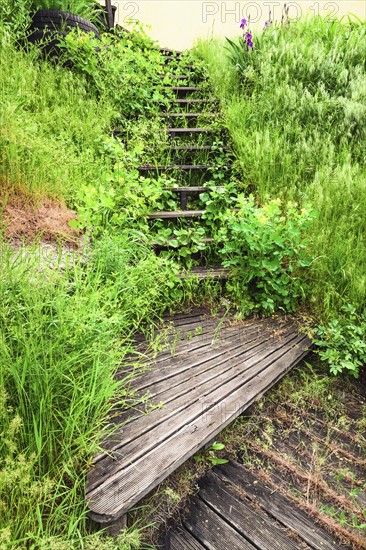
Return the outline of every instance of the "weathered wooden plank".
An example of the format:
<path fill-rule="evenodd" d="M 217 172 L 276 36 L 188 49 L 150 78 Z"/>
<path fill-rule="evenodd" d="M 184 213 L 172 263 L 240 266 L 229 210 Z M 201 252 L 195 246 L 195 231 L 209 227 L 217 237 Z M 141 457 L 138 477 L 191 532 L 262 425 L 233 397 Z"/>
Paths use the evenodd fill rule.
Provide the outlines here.
<path fill-rule="evenodd" d="M 192 373 L 194 368 L 202 366 L 201 370 L 215 365 L 216 361 L 222 354 L 225 361 L 241 352 L 240 346 L 244 340 L 249 352 L 251 348 L 256 346 L 255 338 L 260 337 L 261 341 L 267 341 L 272 338 L 274 334 L 284 342 L 284 337 L 292 328 L 292 322 L 285 322 L 284 326 L 278 323 L 276 327 L 263 325 L 263 330 L 258 329 L 258 325 L 252 324 L 238 327 L 241 329 L 238 334 L 235 333 L 235 340 L 238 340 L 238 346 L 234 345 L 233 341 L 227 346 L 222 349 L 217 355 L 211 356 L 206 355 L 205 359 L 208 364 L 206 366 L 201 360 L 197 366 L 197 361 L 202 358 L 200 353 L 205 353 L 208 349 L 212 354 L 212 346 L 211 342 L 207 345 L 205 349 L 198 349 L 194 355 L 192 361 L 182 362 L 182 357 L 172 360 L 170 355 L 167 370 L 168 376 L 172 374 L 176 377 L 185 374 L 188 378 Z M 139 407 L 136 401 L 133 411 L 127 410 L 113 416 L 114 423 L 119 424 L 124 432 L 127 424 L 141 417 L 147 419 L 145 398 Z M 143 388 L 143 390 L 136 389 L 142 396 L 147 395 L 142 391 L 149 389 L 154 391 L 154 385 L 165 380 L 164 368 L 160 368 L 157 372 L 148 372 L 139 376 L 142 380 L 146 379 L 145 386 L 140 383 Z M 120 446 L 121 439 L 120 430 L 107 439 L 103 445 L 106 450 L 112 449 Z M 93 463 L 97 463 L 105 457 L 105 453 L 102 452 L 94 457 Z M 160 401 L 152 398 L 151 402 L 156 404 Z M 154 384 L 149 387 L 149 383 L 154 379 Z M 168 411 L 165 406 L 164 411 L 168 416 Z M 125 441 L 126 433 L 123 433 L 123 440 Z M 236 327 L 227 327 L 232 328 L 236 332 Z M 150 411 L 149 419 L 152 419 Z M 228 347 L 230 353 L 226 356 L 228 352 Z M 207 361 L 210 357 L 211 361 Z M 218 364 L 222 364 L 221 360 Z"/>
<path fill-rule="evenodd" d="M 139 420 L 139 425 L 134 424 L 131 429 L 137 434 L 141 433 L 146 423 L 147 429 L 151 429 L 160 413 L 166 420 L 169 416 L 186 408 L 186 390 L 182 392 L 173 391 L 173 396 L 175 400 L 174 404 L 169 406 L 166 395 L 164 409 L 159 411 L 150 411 L 148 417 L 146 414 L 146 405 L 143 401 L 139 409 L 136 403 L 134 411 L 128 410 L 121 413 L 117 413 L 113 418 L 114 423 L 119 425 L 120 429 L 108 438 L 103 444 L 103 448 L 107 451 L 115 450 L 130 441 L 127 438 L 129 429 L 128 424 Z M 222 363 L 228 362 L 227 368 L 231 368 L 231 364 L 227 355 L 227 350 L 223 349 L 216 357 L 211 357 L 211 361 L 202 361 L 197 364 L 189 365 L 185 364 L 179 368 L 179 372 L 185 374 L 191 372 L 194 366 L 198 367 L 202 366 L 202 369 L 209 369 L 217 365 L 222 373 Z M 231 358 L 234 358 L 243 353 L 243 351 L 250 351 L 248 342 L 237 345 L 235 349 L 231 348 Z M 93 465 L 106 458 L 105 452 L 100 452 L 93 458 Z M 196 399 L 195 394 L 191 394 L 189 398 Z M 93 473 L 89 472 L 89 481 Z M 257 343 L 253 340 L 253 348 Z M 154 400 L 156 403 L 160 400 Z M 189 386 L 191 390 L 191 382 Z M 182 398 L 179 397 L 183 394 Z"/>
<path fill-rule="evenodd" d="M 257 330 L 258 333 L 270 333 L 270 328 L 267 329 L 266 326 L 260 327 L 254 324 L 243 325 L 236 327 L 225 326 L 223 322 L 201 322 L 182 325 L 177 328 L 176 332 L 170 331 L 161 334 L 162 340 L 162 346 L 163 350 L 154 358 L 150 360 L 151 365 L 160 363 L 168 358 L 173 358 L 191 349 L 202 346 L 202 340 L 212 343 L 220 341 L 228 341 L 231 337 L 235 340 L 245 336 L 245 332 L 251 330 Z M 197 329 L 200 334 L 195 334 Z M 193 336 L 190 339 L 189 335 Z"/>
<path fill-rule="evenodd" d="M 227 279 L 230 272 L 229 268 L 223 268 L 218 266 L 216 267 L 206 267 L 208 268 L 201 267 L 193 268 L 188 272 L 183 273 L 178 275 L 179 278 L 184 279 L 190 278 L 193 276 L 199 279 Z"/>
<path fill-rule="evenodd" d="M 170 134 L 180 134 L 201 133 L 206 133 L 211 131 L 213 131 L 208 128 L 204 127 L 192 127 L 188 128 L 188 127 L 184 128 L 180 127 L 175 128 L 171 127 L 172 128 L 167 128 L 167 132 Z"/>
<path fill-rule="evenodd" d="M 208 187 L 206 186 L 181 186 L 177 187 L 164 187 L 163 189 L 168 191 L 180 193 L 180 192 L 195 193 L 199 193 L 213 190 L 225 189 L 225 187 L 223 186 Z"/>
<path fill-rule="evenodd" d="M 188 112 L 182 111 L 184 112 L 172 112 L 164 113 L 164 116 L 168 118 L 197 118 L 199 117 L 208 115 L 209 116 L 213 116 L 212 114 L 208 113 L 198 113 Z"/>
<path fill-rule="evenodd" d="M 270 387 L 286 372 L 302 358 L 307 351 L 310 341 L 305 337 L 300 337 L 273 354 L 273 362 L 266 366 L 253 377 L 246 381 L 245 377 L 251 376 L 246 373 L 241 381 L 246 387 L 238 387 L 236 381 L 226 385 L 227 407 L 232 406 L 233 410 L 225 409 L 225 415 L 214 409 L 218 403 L 216 394 L 211 398 L 214 404 L 211 408 L 212 415 L 206 412 L 162 443 L 159 447 L 157 452 L 150 452 L 128 468 L 111 476 L 95 490 L 87 494 L 91 518 L 100 523 L 110 522 L 116 519 L 132 506 L 187 459 L 209 441 L 235 418 L 256 400 L 257 396 Z"/>
<path fill-rule="evenodd" d="M 148 419 L 145 411 L 149 410 L 149 405 L 156 405 L 163 400 L 164 406 L 163 413 L 168 416 L 167 402 L 171 401 L 173 397 L 177 399 L 180 395 L 185 393 L 184 388 L 179 388 L 180 391 L 174 390 L 175 386 L 181 384 L 185 379 L 189 381 L 188 386 L 190 390 L 192 385 L 191 377 L 200 373 L 211 370 L 217 364 L 220 368 L 220 373 L 223 372 L 221 366 L 223 362 L 226 363 L 227 369 L 230 365 L 229 360 L 241 354 L 241 350 L 242 342 L 240 340 L 236 347 L 232 342 L 227 344 L 221 349 L 220 353 L 215 360 L 208 361 L 206 356 L 206 361 L 196 362 L 200 357 L 202 350 L 198 350 L 194 357 L 194 361 L 190 364 L 187 362 L 182 364 L 180 359 L 177 363 L 180 368 L 176 372 L 174 376 L 174 385 L 170 379 L 169 389 L 173 395 L 170 399 L 167 393 L 164 395 L 159 395 L 160 391 L 164 390 L 165 378 L 160 379 L 150 387 L 150 397 L 148 407 L 146 404 L 146 392 L 138 389 L 135 395 L 136 402 L 132 411 L 131 408 L 121 412 L 116 412 L 112 419 L 114 423 L 120 425 L 120 430 L 107 438 L 103 445 L 106 451 L 112 449 L 122 440 L 126 442 L 126 427 L 128 423 L 135 421 L 141 417 L 148 423 L 154 419 L 150 410 Z M 267 339 L 262 331 L 259 337 L 258 331 L 252 330 L 256 327 L 251 326 L 243 328 L 248 328 L 249 332 L 240 332 L 240 338 L 243 339 L 245 334 L 245 347 L 246 351 L 256 348 L 254 352 L 258 351 L 257 345 Z M 94 457 L 93 463 L 96 463 L 105 457 L 105 453 L 101 452 Z M 212 350 L 212 346 L 209 342 L 205 349 Z M 144 373 L 149 382 L 151 373 Z M 136 427 L 137 432 L 142 429 L 141 425 Z M 141 395 L 141 405 L 138 400 L 139 394 Z M 215 361 L 223 355 L 223 360 Z M 170 371 L 174 365 L 170 365 Z M 179 404 L 177 400 L 176 404 L 177 408 Z M 158 372 L 159 377 L 162 372 Z M 119 432 L 123 430 L 123 435 Z M 159 387 L 161 383 L 163 387 Z"/>
<path fill-rule="evenodd" d="M 185 356 L 196 356 L 206 351 L 219 344 L 225 344 L 230 341 L 233 343 L 240 339 L 246 338 L 256 330 L 259 335 L 260 329 L 254 325 L 243 325 L 236 328 L 231 327 L 225 328 L 221 328 L 218 322 L 212 322 L 210 326 L 209 323 L 199 323 L 185 326 L 179 329 L 175 335 L 171 333 L 167 335 L 167 339 L 162 352 L 154 359 L 149 358 L 149 349 L 142 350 L 138 353 L 132 354 L 126 358 L 116 375 L 116 379 L 124 379 L 129 373 L 133 373 L 135 379 L 127 381 L 136 387 L 141 386 L 144 379 L 151 380 L 152 372 L 156 371 L 161 374 L 163 366 L 169 366 L 170 371 L 175 363 L 183 360 Z M 193 334 L 197 327 L 200 329 L 200 334 L 188 339 L 188 334 Z M 266 338 L 264 330 L 260 333 Z"/>
<path fill-rule="evenodd" d="M 200 217 L 204 214 L 205 210 L 182 210 L 180 211 L 160 211 L 151 213 L 146 216 L 150 219 L 173 219 L 185 217 L 192 218 Z"/>
<path fill-rule="evenodd" d="M 194 515 L 190 515 L 184 520 L 183 524 L 204 547 L 210 550 L 258 550 L 258 547 L 254 546 L 235 530 L 219 516 L 212 511 L 203 501 L 195 497 L 192 501 L 192 507 L 194 507 Z"/>
<path fill-rule="evenodd" d="M 163 435 L 160 435 L 161 439 L 169 437 L 170 418 L 174 417 L 171 428 L 173 434 L 178 429 L 176 425 L 177 421 L 181 421 L 181 426 L 192 420 L 203 411 L 202 401 L 205 395 L 212 394 L 214 389 L 220 386 L 222 381 L 228 383 L 235 377 L 237 372 L 245 372 L 243 362 L 251 358 L 263 349 L 268 349 L 268 345 L 259 341 L 259 345 L 254 347 L 250 352 L 245 344 L 240 347 L 230 360 L 225 356 L 220 362 L 212 362 L 213 369 L 209 376 L 206 372 L 201 373 L 194 381 L 188 381 L 179 395 L 174 391 L 167 391 L 165 397 L 163 394 L 165 406 L 126 423 L 126 424 L 105 443 L 105 448 L 109 454 L 101 453 L 94 459 L 94 464 L 98 464 L 88 475 L 88 492 L 94 484 L 99 485 L 102 481 L 102 475 L 106 473 L 106 468 L 116 469 L 115 459 L 118 460 L 119 466 L 122 470 L 129 444 L 143 437 L 143 441 L 139 441 L 143 452 L 148 450 L 147 441 L 144 435 L 147 431 L 151 440 L 151 448 L 155 447 L 159 441 L 159 435 L 155 429 L 158 425 Z M 198 408 L 196 402 L 200 402 Z M 207 403 L 211 405 L 211 400 Z M 117 453 L 118 449 L 122 450 Z"/>
<path fill-rule="evenodd" d="M 196 365 L 210 360 L 225 354 L 229 351 L 234 352 L 237 348 L 247 343 L 250 344 L 255 338 L 261 338 L 267 340 L 269 339 L 269 334 L 264 332 L 260 334 L 254 326 L 252 329 L 242 333 L 240 338 L 236 337 L 231 340 L 227 337 L 225 343 L 217 344 L 215 348 L 213 341 L 209 338 L 207 342 L 199 342 L 200 345 L 196 347 L 194 354 L 187 353 L 187 362 L 182 362 L 182 355 L 186 354 L 187 349 L 178 351 L 173 357 L 170 355 L 155 363 L 157 367 L 151 371 L 143 374 L 130 384 L 137 389 L 144 390 L 159 382 L 178 375 L 185 371 L 189 371 Z"/>
<path fill-rule="evenodd" d="M 218 100 L 212 99 L 209 100 L 205 99 L 199 99 L 185 98 L 181 99 L 179 98 L 175 98 L 173 99 L 169 99 L 169 102 L 172 103 L 181 104 L 179 105 L 186 104 L 218 104 Z"/>
<path fill-rule="evenodd" d="M 289 536 L 282 524 L 278 524 L 275 520 L 262 511 L 260 514 L 249 500 L 240 499 L 236 494 L 231 492 L 229 487 L 226 487 L 222 480 L 210 472 L 205 477 L 203 481 L 203 485 L 198 495 L 198 497 L 211 507 L 215 512 L 225 518 L 225 521 L 233 527 L 254 545 L 262 550 L 294 550 L 294 545 L 302 548 L 306 550 L 306 546 L 301 546 L 301 541 L 294 536 Z M 192 505 L 190 514 L 195 515 L 195 507 Z"/>
<path fill-rule="evenodd" d="M 269 344 L 263 344 L 263 340 L 255 333 L 244 342 L 235 344 L 230 342 L 218 349 L 223 352 L 219 357 L 223 358 L 219 361 L 204 360 L 205 353 L 199 362 L 197 362 L 191 367 L 176 373 L 173 376 L 155 383 L 150 388 L 149 393 L 152 398 L 157 397 L 159 401 L 163 400 L 165 404 L 170 395 L 178 395 L 184 392 L 185 388 L 189 391 L 198 383 L 202 376 L 214 376 L 217 369 L 223 367 L 227 368 L 230 361 L 235 361 L 244 359 L 251 357 L 260 350 L 259 348 Z M 242 355 L 244 351 L 247 353 L 245 358 Z M 195 356 L 198 358 L 199 354 Z"/>
<path fill-rule="evenodd" d="M 170 90 L 176 92 L 184 92 L 182 93 L 189 92 L 194 92 L 199 91 L 202 89 L 200 87 L 194 86 L 172 86 L 170 87 L 166 87 L 167 90 Z"/>
<path fill-rule="evenodd" d="M 183 528 L 180 528 L 177 533 L 176 531 L 167 534 L 167 538 L 163 547 L 163 550 L 204 550 L 205 547 L 200 544 L 193 536 L 190 532 Z"/>
<path fill-rule="evenodd" d="M 247 497 L 262 507 L 266 512 L 270 514 L 285 526 L 298 534 L 309 546 L 315 550 L 348 550 L 349 547 L 341 544 L 331 535 L 306 513 L 295 507 L 293 503 L 283 495 L 275 492 L 262 483 L 259 483 L 257 478 L 248 470 L 237 463 L 231 462 L 230 463 L 219 467 L 215 470 L 215 474 L 228 483 L 240 490 L 244 490 Z"/>
<path fill-rule="evenodd" d="M 177 152 L 181 152 L 186 151 L 191 152 L 212 151 L 213 151 L 212 146 L 213 145 L 183 145 L 179 146 L 174 146 L 170 147 L 170 150 Z M 230 151 L 230 148 L 226 146 L 227 147 L 223 147 L 224 152 L 225 151 Z"/>
<path fill-rule="evenodd" d="M 142 165 L 137 168 L 139 172 L 156 171 L 180 171 L 178 170 L 185 171 L 200 171 L 212 169 L 214 167 L 211 165 L 202 164 L 182 165 L 175 164 L 173 165 Z M 170 188 L 173 189 L 175 188 Z"/>
<path fill-rule="evenodd" d="M 170 321 L 175 324 L 174 325 L 182 319 L 191 317 L 198 318 L 202 316 L 206 316 L 207 317 L 209 316 L 209 312 L 206 308 L 202 307 L 198 309 L 197 308 L 179 313 L 172 315 L 174 314 L 166 314 L 163 316 L 163 320 L 166 321 Z"/>
<path fill-rule="evenodd" d="M 205 372 L 193 378 L 191 383 L 185 383 L 185 391 L 179 398 L 175 398 L 175 392 L 166 392 L 171 394 L 170 400 L 162 409 L 158 409 L 129 423 L 127 423 L 120 433 L 116 444 L 112 448 L 107 446 L 109 453 L 95 465 L 88 478 L 87 491 L 89 493 L 115 472 L 127 467 L 149 451 L 155 449 L 165 440 L 185 426 L 188 422 L 192 422 L 212 406 L 212 396 L 218 395 L 218 400 L 226 385 L 246 370 L 240 362 L 240 356 L 230 361 L 217 365 L 209 375 Z M 248 358 L 249 352 L 244 354 L 241 363 Z M 261 342 L 260 347 L 266 349 L 265 343 Z M 256 350 L 252 350 L 252 357 L 256 354 Z M 195 391 L 189 391 L 193 386 Z M 203 400 L 207 396 L 207 403 Z"/>

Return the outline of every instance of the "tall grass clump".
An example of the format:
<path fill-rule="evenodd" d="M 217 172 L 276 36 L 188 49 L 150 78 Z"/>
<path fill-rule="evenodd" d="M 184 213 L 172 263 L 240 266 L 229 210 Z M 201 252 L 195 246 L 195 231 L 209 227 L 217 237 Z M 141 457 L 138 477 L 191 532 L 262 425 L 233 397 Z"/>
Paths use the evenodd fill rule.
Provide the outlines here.
<path fill-rule="evenodd" d="M 34 198 L 45 196 L 62 199 L 72 205 L 77 191 L 85 184 L 97 187 L 107 180 L 112 164 L 104 145 L 110 138 L 112 130 L 118 126 L 126 127 L 140 117 L 154 116 L 158 109 L 158 102 L 164 99 L 162 92 L 163 85 L 158 74 L 161 69 L 161 54 L 144 32 L 138 28 L 126 37 L 117 33 L 103 36 L 100 41 L 80 32 L 70 32 L 61 44 L 62 55 L 56 63 L 54 58 L 44 59 L 39 48 L 28 45 L 25 40 L 16 40 L 16 35 L 7 25 L 5 19 L 0 20 L 0 72 L 1 76 L 0 99 L 1 110 L 0 123 L 0 147 L 2 152 L 0 166 L 1 195 L 21 192 Z M 123 150 L 119 155 L 123 160 Z"/>
<path fill-rule="evenodd" d="M 0 178 L 2 189 L 10 193 L 19 191 L 35 197 L 45 196 L 69 200 L 84 181 L 96 181 L 105 169 L 103 165 L 103 159 L 98 152 L 98 139 L 110 129 L 114 112 L 110 103 L 99 100 L 89 94 L 85 80 L 66 69 L 40 60 L 37 50 L 33 49 L 27 53 L 17 48 L 8 33 L 0 33 L 0 72 L 1 76 L 0 99 L 1 108 L 0 125 L 0 145 L 1 151 Z"/>
<path fill-rule="evenodd" d="M 128 402 L 126 387 L 128 375 L 119 383 L 114 380 L 115 369 L 123 364 L 123 357 L 131 348 L 131 337 L 143 321 L 150 322 L 165 309 L 171 276 L 167 263 L 157 257 L 145 246 L 137 233 L 128 232 L 116 237 L 102 237 L 90 252 L 87 265 L 80 261 L 61 269 L 49 269 L 37 256 L 15 253 L 2 243 L 0 269 L 0 418 L 0 548 L 75 548 L 80 547 L 103 548 L 102 541 L 94 541 L 94 535 L 87 536 L 86 509 L 84 498 L 84 480 L 87 467 L 104 431 L 113 400 L 125 406 Z"/>
<path fill-rule="evenodd" d="M 216 91 L 221 97 L 226 119 L 242 169 L 243 183 L 262 203 L 272 196 L 296 201 L 302 208 L 310 204 L 319 213 L 310 230 L 309 251 L 315 259 L 309 270 L 311 289 L 310 304 L 318 319 L 325 323 L 335 319 L 346 322 L 348 305 L 361 322 L 366 302 L 366 231 L 364 214 L 366 205 L 366 76 L 365 54 L 366 48 L 366 23 L 349 18 L 342 21 L 317 17 L 291 22 L 282 26 L 268 25 L 266 29 L 253 37 L 254 48 L 247 48 L 241 38 L 234 43 L 202 42 L 197 46 L 197 54 L 206 60 Z M 333 365 L 335 370 L 342 370 L 338 355 Z M 217 83 L 218 76 L 225 73 L 226 78 Z M 325 339 L 333 337 L 330 330 Z M 354 348 L 353 357 L 359 352 Z"/>

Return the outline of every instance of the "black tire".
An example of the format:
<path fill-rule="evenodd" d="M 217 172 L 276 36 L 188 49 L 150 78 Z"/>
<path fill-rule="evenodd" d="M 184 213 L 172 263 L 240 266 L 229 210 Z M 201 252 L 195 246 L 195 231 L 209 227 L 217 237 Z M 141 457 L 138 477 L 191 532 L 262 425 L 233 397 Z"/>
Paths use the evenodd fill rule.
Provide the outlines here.
<path fill-rule="evenodd" d="M 31 35 L 36 34 L 40 31 L 44 32 L 47 29 L 60 33 L 68 29 L 77 28 L 87 33 L 94 32 L 95 38 L 100 39 L 100 35 L 96 26 L 91 22 L 78 16 L 58 10 L 40 10 L 34 14 L 30 28 Z"/>

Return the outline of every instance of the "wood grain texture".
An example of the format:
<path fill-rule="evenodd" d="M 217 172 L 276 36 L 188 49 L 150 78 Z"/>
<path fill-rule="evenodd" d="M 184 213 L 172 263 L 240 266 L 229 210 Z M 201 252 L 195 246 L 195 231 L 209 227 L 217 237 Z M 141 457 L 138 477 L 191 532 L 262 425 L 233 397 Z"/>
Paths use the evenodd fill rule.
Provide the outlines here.
<path fill-rule="evenodd" d="M 236 462 L 229 462 L 231 463 L 218 467 L 214 474 L 238 490 L 242 490 L 248 498 L 260 506 L 269 514 L 282 524 L 296 533 L 314 550 L 349 550 L 349 547 L 339 542 L 312 518 L 305 512 L 298 508 L 286 497 L 278 493 L 273 491 L 263 483 L 258 481 L 254 474 Z"/>
<path fill-rule="evenodd" d="M 178 532 L 173 532 L 169 534 L 165 543 L 162 550 L 204 550 L 205 547 L 198 541 L 193 537 L 194 536 L 182 527 Z"/>
<path fill-rule="evenodd" d="M 187 519 L 184 521 L 184 525 L 203 546 L 210 550 L 258 550 L 258 547 L 254 546 L 224 520 L 218 515 L 199 498 L 194 498 L 192 502 L 192 507 L 194 510 L 194 514 L 189 515 Z"/>
<path fill-rule="evenodd" d="M 192 382 L 192 394 L 188 391 L 181 396 L 181 402 L 173 399 L 170 405 L 132 422 L 130 428 L 126 425 L 126 430 L 130 430 L 130 435 L 124 439 L 123 429 L 121 445 L 117 448 L 121 454 L 117 457 L 107 457 L 96 464 L 94 469 L 88 474 L 87 495 L 91 517 L 100 523 L 110 522 L 116 519 L 150 491 L 157 484 L 197 451 L 243 411 L 264 391 L 274 383 L 305 354 L 310 342 L 304 336 L 298 336 L 290 330 L 282 337 L 265 337 L 264 342 L 258 343 L 258 350 L 254 355 L 248 350 L 238 348 L 239 356 L 230 358 L 230 351 L 228 351 L 226 370 L 206 382 L 203 375 L 199 380 L 200 386 L 196 387 L 194 378 Z M 148 416 L 155 421 L 155 427 L 149 428 Z M 138 425 L 146 432 L 139 434 Z M 186 366 L 178 363 L 178 370 Z M 217 360 L 210 353 L 211 360 Z M 172 407 L 174 403 L 178 404 L 177 408 Z"/>
<path fill-rule="evenodd" d="M 213 473 L 209 473 L 205 478 L 203 485 L 199 493 L 199 498 L 212 508 L 216 514 L 220 515 L 225 518 L 225 521 L 242 534 L 253 544 L 263 550 L 294 550 L 294 547 L 301 548 L 301 540 L 295 536 L 289 536 L 285 528 L 273 518 L 269 516 L 262 511 L 258 511 L 248 499 L 239 499 L 237 494 L 233 492 Z M 192 513 L 195 513 L 193 506 Z"/>

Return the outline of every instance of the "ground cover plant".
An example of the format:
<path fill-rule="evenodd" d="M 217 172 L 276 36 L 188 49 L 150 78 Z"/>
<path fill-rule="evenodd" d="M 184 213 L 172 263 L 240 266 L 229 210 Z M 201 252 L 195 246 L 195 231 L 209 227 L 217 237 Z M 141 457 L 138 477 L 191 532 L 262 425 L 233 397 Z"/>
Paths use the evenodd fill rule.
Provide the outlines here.
<path fill-rule="evenodd" d="M 317 212 L 317 217 L 306 233 L 308 240 L 307 251 L 313 259 L 308 271 L 308 281 L 310 285 L 309 302 L 313 315 L 322 325 L 318 343 L 325 349 L 338 349 L 337 353 L 321 353 L 327 359 L 334 373 L 344 370 L 357 376 L 360 366 L 365 363 L 364 344 L 366 337 L 363 320 L 366 300 L 366 228 L 363 214 L 366 202 L 366 153 L 365 149 L 366 115 L 366 70 L 364 62 L 366 43 L 366 24 L 353 18 L 341 21 L 318 17 L 299 21 L 291 21 L 291 12 L 285 14 L 284 25 L 266 24 L 263 32 L 253 33 L 248 30 L 248 21 L 242 21 L 244 36 L 238 40 L 224 43 L 212 41 L 199 43 L 196 54 L 206 61 L 216 93 L 221 97 L 225 120 L 241 163 L 243 182 L 261 204 L 271 199 L 293 200 L 302 208 L 310 207 Z M 333 323 L 337 323 L 338 333 L 345 327 L 344 335 L 349 343 L 346 349 L 339 345 Z"/>

